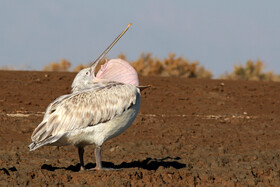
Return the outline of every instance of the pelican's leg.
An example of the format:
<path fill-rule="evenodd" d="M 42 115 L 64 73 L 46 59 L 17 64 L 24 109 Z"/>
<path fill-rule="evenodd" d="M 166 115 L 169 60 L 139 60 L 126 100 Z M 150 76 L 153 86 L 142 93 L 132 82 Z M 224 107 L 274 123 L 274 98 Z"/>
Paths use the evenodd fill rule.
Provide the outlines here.
<path fill-rule="evenodd" d="M 78 150 L 80 162 L 81 167 L 80 168 L 81 172 L 83 170 L 85 170 L 83 156 L 84 152 L 84 148 L 82 147 L 78 147 Z"/>
<path fill-rule="evenodd" d="M 120 169 L 110 168 L 106 168 L 102 167 L 102 162 L 101 151 L 102 153 L 101 148 L 101 146 L 96 146 L 95 152 L 96 160 L 96 167 L 92 170 L 118 170 Z"/>
<path fill-rule="evenodd" d="M 96 164 L 95 170 L 96 168 L 96 170 L 100 170 L 104 168 L 102 168 L 102 163 L 101 150 L 101 146 L 96 146 L 95 150 Z"/>

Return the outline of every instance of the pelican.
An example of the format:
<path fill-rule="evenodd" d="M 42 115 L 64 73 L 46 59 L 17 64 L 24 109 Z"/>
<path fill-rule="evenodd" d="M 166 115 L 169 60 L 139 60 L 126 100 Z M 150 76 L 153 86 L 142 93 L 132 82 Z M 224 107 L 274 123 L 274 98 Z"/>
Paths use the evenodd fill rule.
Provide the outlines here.
<path fill-rule="evenodd" d="M 85 170 L 83 155 L 85 146 L 95 144 L 96 146 L 95 150 L 96 164 L 95 170 L 107 169 L 102 167 L 101 150 L 103 143 L 110 139 L 119 135 L 129 127 L 135 119 L 139 109 L 140 103 L 140 89 L 147 88 L 139 86 L 139 81 L 137 73 L 133 67 L 126 61 L 119 59 L 114 59 L 109 61 L 102 65 L 100 69 L 95 76 L 95 69 L 97 65 L 114 45 L 128 29 L 131 23 L 126 28 L 111 44 L 89 67 L 82 70 L 76 75 L 72 84 L 72 93 L 61 96 L 54 100 L 47 108 L 42 121 L 34 131 L 31 137 L 32 141 L 29 147 L 31 151 L 43 146 L 60 146 L 73 145 L 77 147 L 81 166 L 81 170 Z"/>

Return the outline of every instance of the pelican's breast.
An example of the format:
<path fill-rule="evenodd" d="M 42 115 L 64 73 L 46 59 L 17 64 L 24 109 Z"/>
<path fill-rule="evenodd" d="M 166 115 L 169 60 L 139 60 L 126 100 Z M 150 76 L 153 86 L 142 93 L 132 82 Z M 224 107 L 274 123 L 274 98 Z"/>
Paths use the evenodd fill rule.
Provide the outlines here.
<path fill-rule="evenodd" d="M 93 127 L 94 137 L 93 135 L 94 143 L 95 144 L 101 146 L 104 142 L 123 133 L 127 128 L 131 126 L 132 122 L 134 121 L 139 110 L 140 102 L 140 94 L 137 95 L 136 103 L 129 108 L 128 110 L 124 111 L 121 115 L 116 117 L 111 120 L 101 124 L 94 126 Z"/>

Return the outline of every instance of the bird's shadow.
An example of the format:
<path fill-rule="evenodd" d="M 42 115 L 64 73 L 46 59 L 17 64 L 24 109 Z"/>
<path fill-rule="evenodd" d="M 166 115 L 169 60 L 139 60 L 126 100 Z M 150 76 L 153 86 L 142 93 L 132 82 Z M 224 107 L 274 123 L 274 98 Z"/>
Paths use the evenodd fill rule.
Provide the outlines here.
<path fill-rule="evenodd" d="M 115 165 L 114 163 L 110 162 L 102 162 L 103 167 L 108 168 L 120 169 L 131 168 L 140 168 L 148 170 L 156 170 L 160 167 L 169 168 L 171 167 L 177 169 L 185 168 L 186 164 L 176 161 L 182 159 L 179 157 L 171 158 L 173 157 L 166 157 L 161 159 L 151 158 L 149 157 L 141 161 L 123 162 L 119 165 Z M 72 165 L 71 165 L 67 167 L 55 167 L 49 164 L 42 164 L 41 169 L 49 170 L 50 171 L 54 171 L 60 169 L 70 170 L 71 171 L 76 172 L 80 171 L 80 164 Z M 85 167 L 87 168 L 85 169 L 91 169 L 93 168 L 97 165 L 93 163 L 88 163 Z"/>

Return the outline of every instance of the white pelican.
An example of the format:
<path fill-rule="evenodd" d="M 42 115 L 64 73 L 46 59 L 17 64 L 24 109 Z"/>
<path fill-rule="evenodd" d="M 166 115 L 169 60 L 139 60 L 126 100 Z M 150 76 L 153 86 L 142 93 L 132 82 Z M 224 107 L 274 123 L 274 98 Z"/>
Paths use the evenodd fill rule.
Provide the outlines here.
<path fill-rule="evenodd" d="M 101 152 L 101 147 L 104 142 L 114 137 L 119 135 L 127 129 L 133 122 L 138 112 L 140 103 L 140 88 L 146 87 L 139 87 L 139 81 L 137 73 L 131 65 L 125 61 L 120 59 L 114 59 L 107 62 L 103 65 L 95 76 L 95 67 L 106 54 L 128 29 L 131 23 L 100 56 L 90 67 L 82 70 L 77 74 L 72 84 L 72 93 L 67 95 L 60 96 L 49 105 L 44 116 L 43 120 L 34 131 L 31 137 L 33 142 L 29 145 L 30 152 L 44 145 L 56 146 L 75 145 L 78 149 L 79 157 L 81 166 L 81 170 L 85 170 L 83 158 L 84 148 L 87 145 L 96 144 L 95 152 L 96 160 L 96 165 L 95 169 L 99 170 L 102 169 Z"/>

